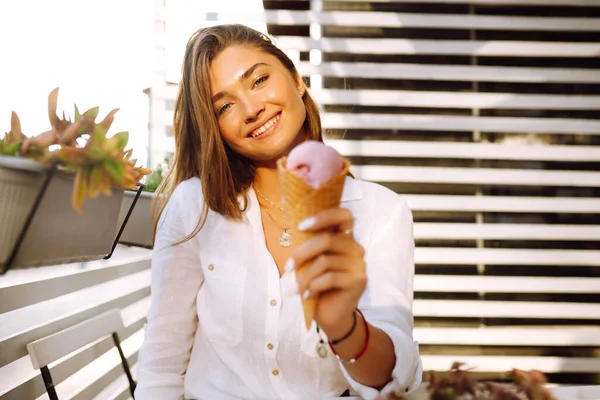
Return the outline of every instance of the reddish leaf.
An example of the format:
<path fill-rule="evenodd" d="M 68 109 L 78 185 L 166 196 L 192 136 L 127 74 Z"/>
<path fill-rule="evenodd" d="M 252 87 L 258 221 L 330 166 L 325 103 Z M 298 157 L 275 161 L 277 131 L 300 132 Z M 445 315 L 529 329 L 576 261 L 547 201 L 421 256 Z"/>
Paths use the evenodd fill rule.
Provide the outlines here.
<path fill-rule="evenodd" d="M 102 185 L 104 182 L 104 176 L 105 172 L 101 165 L 92 168 L 89 174 L 89 197 L 93 199 L 97 197 L 103 190 Z"/>
<path fill-rule="evenodd" d="M 48 99 L 48 114 L 50 123 L 52 127 L 57 127 L 59 123 L 59 120 L 56 113 L 57 109 L 58 97 L 59 88 L 57 87 L 49 94 Z"/>
<path fill-rule="evenodd" d="M 11 129 L 9 133 L 9 138 L 11 142 L 15 142 L 23 140 L 25 136 L 22 132 L 21 124 L 18 115 L 13 111 L 11 115 Z"/>
<path fill-rule="evenodd" d="M 66 128 L 62 133 L 60 139 L 60 141 L 64 144 L 70 144 L 80 135 L 78 132 L 81 122 L 78 121 L 73 123 L 66 127 Z"/>
<path fill-rule="evenodd" d="M 62 147 L 57 153 L 57 157 L 64 163 L 70 165 L 79 166 L 83 167 L 84 166 L 89 165 L 90 161 L 88 156 L 84 150 L 84 149 L 69 147 Z"/>
<path fill-rule="evenodd" d="M 77 213 L 81 214 L 83 210 L 83 205 L 87 192 L 87 175 L 84 170 L 84 168 L 78 168 L 76 172 L 73 189 L 73 194 L 72 199 L 73 207 Z"/>
<path fill-rule="evenodd" d="M 107 115 L 99 124 L 100 125 L 106 130 L 104 131 L 108 131 L 114 120 L 114 118 L 115 114 L 120 110 L 118 109 L 112 109 Z"/>

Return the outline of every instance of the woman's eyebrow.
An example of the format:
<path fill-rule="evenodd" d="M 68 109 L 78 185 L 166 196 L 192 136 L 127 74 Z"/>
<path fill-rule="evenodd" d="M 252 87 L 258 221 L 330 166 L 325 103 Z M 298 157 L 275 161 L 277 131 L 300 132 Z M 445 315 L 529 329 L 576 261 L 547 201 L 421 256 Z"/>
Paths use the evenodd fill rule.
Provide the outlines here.
<path fill-rule="evenodd" d="M 239 80 L 242 81 L 247 80 L 254 72 L 258 67 L 265 66 L 269 66 L 269 64 L 262 62 L 260 62 L 255 64 L 249 68 L 240 76 Z M 212 101 L 213 103 L 219 100 L 224 97 L 226 93 L 222 91 L 212 96 Z"/>

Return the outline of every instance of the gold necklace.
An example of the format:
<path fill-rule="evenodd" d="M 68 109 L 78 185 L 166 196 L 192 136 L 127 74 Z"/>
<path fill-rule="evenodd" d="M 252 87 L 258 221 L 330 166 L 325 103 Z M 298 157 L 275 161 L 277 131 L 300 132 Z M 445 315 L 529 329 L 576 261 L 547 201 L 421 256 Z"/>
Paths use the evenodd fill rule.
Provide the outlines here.
<path fill-rule="evenodd" d="M 288 231 L 289 228 L 281 227 L 277 222 L 272 216 L 267 208 L 263 206 L 259 203 L 265 210 L 270 219 L 281 229 L 284 231 L 279 235 L 278 240 L 279 245 L 285 248 L 289 248 L 292 244 L 292 239 L 291 235 Z M 284 210 L 273 203 L 270 200 L 260 193 L 260 191 L 253 185 L 254 188 L 257 194 L 271 205 L 276 208 L 280 210 L 284 213 L 284 217 L 285 219 L 285 214 Z"/>
<path fill-rule="evenodd" d="M 285 216 L 285 212 L 283 208 L 278 206 L 275 204 L 261 193 L 255 185 L 253 185 L 254 188 L 258 195 L 266 201 L 272 206 L 280 210 Z"/>

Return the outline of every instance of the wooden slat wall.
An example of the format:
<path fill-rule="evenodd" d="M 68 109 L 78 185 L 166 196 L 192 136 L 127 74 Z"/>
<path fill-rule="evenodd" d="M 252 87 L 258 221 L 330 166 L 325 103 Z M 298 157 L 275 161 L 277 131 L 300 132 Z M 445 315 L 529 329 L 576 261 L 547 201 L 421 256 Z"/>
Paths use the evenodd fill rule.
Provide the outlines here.
<path fill-rule="evenodd" d="M 596 382 L 600 366 L 597 356 L 600 345 L 600 213 L 600 112 L 600 64 L 597 57 L 600 38 L 600 4 L 555 4 L 498 0 L 494 2 L 392 2 L 324 1 L 323 10 L 331 14 L 306 13 L 303 19 L 321 23 L 322 38 L 299 35 L 286 25 L 272 26 L 283 45 L 322 52 L 311 61 L 308 54 L 299 65 L 302 73 L 323 83 L 314 95 L 327 113 L 323 120 L 334 136 L 330 143 L 355 161 L 357 176 L 382 183 L 407 196 L 415 215 L 416 260 L 415 299 L 416 330 L 426 369 L 447 369 L 453 360 L 464 360 L 482 372 L 498 373 L 514 367 L 542 369 L 557 383 Z M 279 12 L 266 16 L 267 21 L 290 23 L 301 11 Z M 563 203 L 561 209 L 547 209 L 547 205 Z M 356 11 L 366 11 L 360 19 L 354 18 Z M 597 208 L 592 210 L 582 204 L 582 200 Z"/>
<path fill-rule="evenodd" d="M 379 182 L 404 195 L 414 213 L 416 242 L 415 313 L 415 336 L 420 342 L 426 369 L 447 369 L 454 360 L 467 361 L 484 374 L 495 374 L 513 367 L 543 369 L 555 383 L 598 382 L 600 338 L 600 57 L 600 2 L 593 0 L 484 0 L 264 1 L 265 13 L 211 13 L 212 20 L 223 22 L 264 22 L 283 48 L 300 52 L 298 67 L 323 111 L 323 123 L 328 132 L 328 142 L 353 161 L 356 176 Z M 171 100 L 176 96 L 177 85 L 167 84 L 154 91 L 157 101 Z M 168 126 L 173 115 L 166 111 L 156 119 Z M 159 145 L 171 151 L 173 141 L 163 140 Z M 160 9 L 156 15 L 168 22 L 168 13 Z"/>
<path fill-rule="evenodd" d="M 119 309 L 125 325 L 118 333 L 126 356 L 135 373 L 137 354 L 143 339 L 143 328 L 150 301 L 150 250 L 119 247 L 110 260 L 92 262 L 82 266 L 78 264 L 11 271 L 0 277 L 0 400 L 47 399 L 46 391 L 39 370 L 34 370 L 27 351 L 27 344 L 87 320 L 111 309 Z M 130 398 L 128 386 L 119 356 L 110 337 L 92 343 L 50 364 L 50 370 L 60 398 L 79 399 L 83 400 L 93 398 L 110 400 Z"/>

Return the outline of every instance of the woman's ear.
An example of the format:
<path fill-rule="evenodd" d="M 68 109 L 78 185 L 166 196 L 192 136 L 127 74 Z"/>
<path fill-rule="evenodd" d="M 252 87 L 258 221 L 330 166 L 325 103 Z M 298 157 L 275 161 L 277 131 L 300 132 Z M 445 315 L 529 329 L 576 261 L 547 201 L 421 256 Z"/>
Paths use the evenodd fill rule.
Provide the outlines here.
<path fill-rule="evenodd" d="M 298 73 L 296 73 L 296 80 L 298 92 L 301 97 L 303 97 L 303 96 L 306 91 L 306 84 Z"/>

